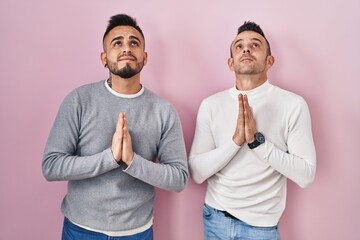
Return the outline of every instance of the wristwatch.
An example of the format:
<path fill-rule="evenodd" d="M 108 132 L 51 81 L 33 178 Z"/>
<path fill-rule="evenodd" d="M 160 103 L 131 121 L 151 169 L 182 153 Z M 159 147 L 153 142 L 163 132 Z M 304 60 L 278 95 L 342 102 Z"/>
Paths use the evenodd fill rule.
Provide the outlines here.
<path fill-rule="evenodd" d="M 253 149 L 262 144 L 265 142 L 265 138 L 263 134 L 259 132 L 255 133 L 254 137 L 254 141 L 252 143 L 248 143 L 249 148 L 252 149 Z"/>

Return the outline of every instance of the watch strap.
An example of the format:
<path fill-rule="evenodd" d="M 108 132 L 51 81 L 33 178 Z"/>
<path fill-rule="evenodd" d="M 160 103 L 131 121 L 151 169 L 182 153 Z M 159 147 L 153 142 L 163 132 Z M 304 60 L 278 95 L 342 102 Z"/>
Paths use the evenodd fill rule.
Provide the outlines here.
<path fill-rule="evenodd" d="M 257 147 L 263 143 L 265 142 L 265 138 L 264 135 L 259 132 L 258 132 L 254 134 L 254 141 L 250 143 L 248 143 L 249 148 L 252 149 L 256 148 Z"/>

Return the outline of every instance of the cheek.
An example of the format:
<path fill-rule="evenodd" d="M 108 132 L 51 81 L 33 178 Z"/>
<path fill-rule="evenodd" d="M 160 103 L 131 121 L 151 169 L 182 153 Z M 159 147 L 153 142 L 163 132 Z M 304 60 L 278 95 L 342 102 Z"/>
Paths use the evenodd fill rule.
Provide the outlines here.
<path fill-rule="evenodd" d="M 119 54 L 121 51 L 119 48 L 113 47 L 114 48 L 110 48 L 107 52 L 108 59 L 109 58 L 116 58 Z"/>
<path fill-rule="evenodd" d="M 147 59 L 146 54 L 145 56 L 144 52 L 140 51 L 139 52 L 135 52 L 133 53 L 135 57 L 136 57 L 138 62 L 142 62 L 146 63 Z"/>
<path fill-rule="evenodd" d="M 108 55 L 108 58 L 111 59 L 116 59 L 118 55 L 119 54 L 115 51 L 111 51 Z"/>

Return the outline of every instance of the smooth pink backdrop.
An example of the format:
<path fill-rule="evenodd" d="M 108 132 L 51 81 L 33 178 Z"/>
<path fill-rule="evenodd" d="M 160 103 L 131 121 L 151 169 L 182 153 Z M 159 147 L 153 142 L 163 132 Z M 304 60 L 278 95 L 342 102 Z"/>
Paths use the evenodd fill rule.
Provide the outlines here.
<path fill-rule="evenodd" d="M 359 65 L 360 45 L 360 4 L 359 0 L 249 1 L 234 0 L 130 1 L 62 0 L 52 1 L 0 0 L 0 134 L 0 240 L 17 239 L 60 239 L 63 217 L 60 212 L 60 203 L 66 191 L 66 182 L 45 182 L 41 172 L 41 163 L 44 146 L 59 105 L 68 92 L 77 86 L 107 78 L 107 72 L 100 63 L 101 39 L 109 17 L 118 13 L 127 13 L 136 17 L 145 34 L 149 61 L 142 74 L 143 84 L 174 104 L 181 116 L 188 152 L 191 145 L 198 106 L 203 98 L 215 92 L 231 87 L 234 82 L 234 74 L 228 70 L 229 43 L 233 40 L 238 26 L 246 20 L 253 20 L 260 24 L 271 43 L 276 60 L 269 77 L 272 83 L 304 96 L 308 103 L 312 116 L 314 137 L 317 150 L 318 168 L 315 182 L 305 191 L 289 181 L 287 207 L 280 224 L 282 240 L 359 240 L 360 190 L 360 160 L 358 156 L 360 127 L 360 69 Z M 157 190 L 155 210 L 155 240 L 202 240 L 202 207 L 206 184 L 198 185 L 190 180 L 185 190 L 179 194 Z"/>

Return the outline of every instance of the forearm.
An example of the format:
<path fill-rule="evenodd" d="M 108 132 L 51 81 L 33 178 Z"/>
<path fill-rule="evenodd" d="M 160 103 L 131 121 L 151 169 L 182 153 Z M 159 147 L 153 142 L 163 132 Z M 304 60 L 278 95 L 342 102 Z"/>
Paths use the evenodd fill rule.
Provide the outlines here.
<path fill-rule="evenodd" d="M 175 158 L 172 160 L 165 163 L 156 163 L 148 160 L 136 154 L 135 153 L 132 163 L 127 169 L 123 170 L 128 174 L 147 183 L 151 185 L 165 190 L 179 192 L 184 189 L 188 179 L 188 170 L 187 166 L 186 157 Z"/>
<path fill-rule="evenodd" d="M 44 155 L 44 158 L 42 164 L 42 169 L 44 177 L 49 181 L 59 181 L 80 180 L 95 177 L 102 174 L 119 167 L 119 166 L 113 158 L 111 151 L 107 149 L 97 154 L 90 156 L 75 156 L 63 153 L 56 152 L 49 149 L 47 149 Z"/>
<path fill-rule="evenodd" d="M 272 143 L 268 141 L 253 150 L 257 155 L 260 159 L 266 162 L 273 168 L 277 171 L 296 183 L 301 187 L 305 188 L 313 182 L 315 176 L 316 168 L 316 158 L 315 153 L 311 148 L 306 152 L 289 153 L 278 148 Z"/>
<path fill-rule="evenodd" d="M 231 140 L 223 145 L 217 148 L 206 151 L 199 151 L 196 146 L 192 148 L 192 151 L 190 155 L 189 162 L 190 172 L 194 181 L 199 184 L 201 183 L 218 172 L 222 169 L 230 162 L 241 147 L 237 145 Z"/>

